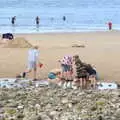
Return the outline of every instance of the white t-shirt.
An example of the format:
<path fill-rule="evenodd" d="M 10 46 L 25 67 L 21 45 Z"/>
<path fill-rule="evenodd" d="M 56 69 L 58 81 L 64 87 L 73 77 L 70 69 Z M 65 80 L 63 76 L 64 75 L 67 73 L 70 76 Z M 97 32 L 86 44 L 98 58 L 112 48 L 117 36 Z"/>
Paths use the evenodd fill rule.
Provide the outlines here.
<path fill-rule="evenodd" d="M 28 53 L 28 61 L 33 62 L 37 62 L 38 61 L 39 51 L 37 49 L 33 49 L 33 48 L 29 50 Z"/>

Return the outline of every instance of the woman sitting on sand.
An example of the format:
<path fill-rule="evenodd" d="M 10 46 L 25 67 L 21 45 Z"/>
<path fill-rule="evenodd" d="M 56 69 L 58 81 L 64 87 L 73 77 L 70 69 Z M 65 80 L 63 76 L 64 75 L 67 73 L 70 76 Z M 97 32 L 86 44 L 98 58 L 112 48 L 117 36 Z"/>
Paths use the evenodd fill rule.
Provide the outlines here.
<path fill-rule="evenodd" d="M 62 70 L 60 69 L 55 69 L 51 70 L 48 74 L 48 82 L 51 83 L 59 84 L 59 83 L 61 80 L 61 76 Z"/>

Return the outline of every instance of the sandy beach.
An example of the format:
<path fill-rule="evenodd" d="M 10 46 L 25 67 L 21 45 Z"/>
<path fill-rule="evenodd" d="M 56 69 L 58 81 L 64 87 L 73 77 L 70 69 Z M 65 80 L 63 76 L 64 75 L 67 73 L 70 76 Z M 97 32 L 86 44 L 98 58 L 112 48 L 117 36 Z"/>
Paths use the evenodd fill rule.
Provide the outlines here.
<path fill-rule="evenodd" d="M 15 38 L 15 40 L 19 39 L 23 39 L 27 40 L 30 44 L 39 46 L 40 54 L 40 61 L 44 64 L 44 68 L 38 69 L 38 76 L 41 80 L 46 78 L 49 71 L 54 68 L 60 68 L 58 61 L 60 59 L 65 55 L 72 55 L 79 54 L 81 60 L 87 63 L 89 63 L 96 67 L 97 71 L 98 72 L 101 79 L 101 80 L 110 81 L 119 81 L 120 75 L 120 65 L 119 61 L 120 57 L 119 50 L 120 52 L 120 39 L 119 34 L 120 36 L 120 31 L 110 31 L 106 32 L 91 32 L 71 33 L 54 33 L 34 34 L 14 34 Z M 0 47 L 0 77 L 15 77 L 16 75 L 24 70 L 27 64 L 27 54 L 28 48 L 22 48 L 18 47 L 14 48 L 10 46 L 6 46 L 8 47 Z M 77 44 L 82 46 L 83 45 L 86 47 L 72 47 L 72 46 Z M 32 75 L 31 73 L 28 77 L 29 77 L 33 76 Z"/>

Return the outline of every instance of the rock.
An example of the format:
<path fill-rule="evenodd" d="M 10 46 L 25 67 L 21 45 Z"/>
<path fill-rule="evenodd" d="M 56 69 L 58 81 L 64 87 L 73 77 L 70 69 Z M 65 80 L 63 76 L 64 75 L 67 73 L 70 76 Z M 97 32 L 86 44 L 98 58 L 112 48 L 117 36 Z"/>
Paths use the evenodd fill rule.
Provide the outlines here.
<path fill-rule="evenodd" d="M 40 109 L 40 105 L 38 104 L 36 104 L 35 107 L 36 109 Z"/>
<path fill-rule="evenodd" d="M 68 103 L 68 99 L 67 98 L 63 98 L 61 102 L 63 104 L 64 104 Z"/>
<path fill-rule="evenodd" d="M 2 108 L 0 108 L 0 114 L 6 113 L 4 112 L 6 111 Z"/>
<path fill-rule="evenodd" d="M 41 119 L 42 120 L 51 120 L 51 119 L 48 115 L 44 113 L 41 113 L 37 116 L 40 116 L 36 119 L 38 120 Z M 38 119 L 38 118 L 39 118 L 39 119 Z"/>
<path fill-rule="evenodd" d="M 53 118 L 59 114 L 60 113 L 56 111 L 52 111 L 49 113 L 49 117 L 50 116 Z"/>
<path fill-rule="evenodd" d="M 12 109 L 7 109 L 6 113 L 7 112 L 10 116 L 14 116 L 12 115 L 16 114 L 16 109 L 14 109 L 10 108 Z"/>
<path fill-rule="evenodd" d="M 0 120 L 5 120 L 5 116 L 2 114 L 0 114 Z"/>
<path fill-rule="evenodd" d="M 120 101 L 119 96 L 120 90 L 111 90 L 113 91 L 106 90 L 102 91 L 88 90 L 89 91 L 85 90 L 82 91 L 77 89 L 78 90 L 66 89 L 62 89 L 58 87 L 54 88 L 47 87 L 41 87 L 35 88 L 31 86 L 28 90 L 28 88 L 20 89 L 16 88 L 7 90 L 7 89 L 0 88 L 0 105 L 1 103 L 0 110 L 0 120 L 4 119 L 7 120 L 13 119 L 14 120 L 101 120 L 99 119 L 108 120 L 119 120 L 120 116 Z"/>
<path fill-rule="evenodd" d="M 29 116 L 28 120 L 42 120 L 41 116 L 33 114 L 30 116 Z M 26 120 L 27 120 L 27 119 L 26 118 Z"/>
<path fill-rule="evenodd" d="M 11 116 L 7 119 L 10 120 L 16 120 L 16 117 L 15 116 Z"/>
<path fill-rule="evenodd" d="M 24 114 L 23 113 L 19 113 L 16 115 L 17 119 L 23 119 L 24 118 Z"/>
<path fill-rule="evenodd" d="M 20 105 L 16 108 L 19 109 L 24 109 L 24 105 Z"/>
<path fill-rule="evenodd" d="M 73 106 L 72 103 L 68 103 L 68 107 L 72 109 Z"/>

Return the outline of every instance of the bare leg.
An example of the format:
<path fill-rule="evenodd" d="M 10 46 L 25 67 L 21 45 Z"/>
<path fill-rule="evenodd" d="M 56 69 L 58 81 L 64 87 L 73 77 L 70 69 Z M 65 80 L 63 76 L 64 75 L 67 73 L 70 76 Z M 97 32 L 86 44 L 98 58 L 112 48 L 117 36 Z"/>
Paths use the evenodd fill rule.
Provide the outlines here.
<path fill-rule="evenodd" d="M 96 87 L 96 80 L 95 76 L 91 75 L 89 78 L 89 79 L 91 82 L 91 86 L 94 90 Z"/>
<path fill-rule="evenodd" d="M 72 87 L 76 89 L 77 88 L 79 87 L 78 78 L 75 77 L 72 82 Z"/>
<path fill-rule="evenodd" d="M 30 69 L 28 70 L 26 70 L 26 71 L 22 73 L 22 77 L 25 78 L 27 73 L 29 73 L 33 70 Z"/>
<path fill-rule="evenodd" d="M 70 74 L 68 70 L 66 73 L 66 80 L 69 80 L 70 78 Z"/>
<path fill-rule="evenodd" d="M 62 78 L 64 78 L 64 72 L 62 70 L 61 77 Z"/>
<path fill-rule="evenodd" d="M 64 72 L 64 77 L 66 81 L 68 78 L 68 72 L 66 72 L 68 71 Z"/>
<path fill-rule="evenodd" d="M 83 89 L 83 82 L 82 78 L 79 78 L 80 86 L 81 89 Z"/>
<path fill-rule="evenodd" d="M 60 77 L 61 86 L 63 86 L 65 82 L 65 72 L 63 70 Z"/>
<path fill-rule="evenodd" d="M 83 83 L 83 87 L 85 90 L 86 86 L 86 79 L 84 78 L 82 78 Z"/>
<path fill-rule="evenodd" d="M 96 79 L 94 75 L 93 77 L 93 87 L 95 90 L 96 86 Z"/>
<path fill-rule="evenodd" d="M 67 79 L 72 80 L 73 78 L 73 76 L 72 71 L 68 71 L 67 74 Z"/>
<path fill-rule="evenodd" d="M 29 73 L 33 70 L 29 69 L 31 70 L 26 70 L 25 73 Z"/>
<path fill-rule="evenodd" d="M 36 80 L 36 76 L 37 68 L 35 66 L 33 73 L 33 79 Z"/>
<path fill-rule="evenodd" d="M 25 78 L 27 73 L 29 73 L 33 70 L 30 69 L 28 70 L 26 70 L 22 73 L 16 76 L 17 78 L 21 78 L 21 77 Z"/>
<path fill-rule="evenodd" d="M 87 79 L 86 81 L 87 89 L 90 89 L 91 87 L 91 80 Z"/>

